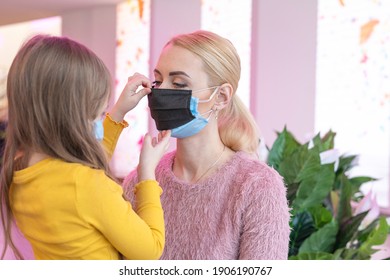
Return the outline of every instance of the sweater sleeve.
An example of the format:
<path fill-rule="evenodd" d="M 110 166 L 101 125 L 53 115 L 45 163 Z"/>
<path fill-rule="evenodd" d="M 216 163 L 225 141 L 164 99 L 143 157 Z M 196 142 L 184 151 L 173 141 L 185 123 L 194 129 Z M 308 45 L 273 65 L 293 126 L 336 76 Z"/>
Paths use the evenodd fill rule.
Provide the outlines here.
<path fill-rule="evenodd" d="M 248 188 L 246 198 L 248 202 L 242 217 L 243 221 L 243 230 L 240 243 L 239 259 L 287 260 L 288 256 L 288 250 L 290 230 L 289 222 L 290 216 L 286 193 L 286 188 L 280 175 L 274 170 L 267 167 L 264 173 L 260 178 L 258 174 L 249 177 L 247 188 Z"/>
<path fill-rule="evenodd" d="M 161 206 L 160 197 L 162 190 L 155 180 L 148 180 L 138 183 L 135 189 L 137 200 L 137 204 L 134 212 L 130 203 L 124 200 L 122 188 L 112 180 L 105 176 L 104 172 L 90 169 L 88 173 L 79 174 L 79 176 L 87 179 L 82 182 L 84 185 L 77 188 L 79 191 L 78 196 L 78 209 L 79 215 L 101 232 L 104 237 L 127 259 L 158 259 L 161 255 L 164 247 L 165 239 L 165 233 L 163 211 Z"/>
<path fill-rule="evenodd" d="M 124 120 L 121 122 L 117 122 L 111 119 L 110 115 L 106 113 L 106 116 L 103 122 L 104 132 L 103 145 L 107 153 L 109 159 L 111 159 L 113 154 L 116 147 L 116 145 L 120 135 L 124 128 L 128 127 L 128 123 Z"/>
<path fill-rule="evenodd" d="M 135 169 L 127 175 L 122 184 L 123 189 L 124 193 L 124 198 L 131 203 L 133 203 L 135 199 L 134 194 L 134 188 L 137 183 L 138 180 L 137 175 L 137 170 Z"/>

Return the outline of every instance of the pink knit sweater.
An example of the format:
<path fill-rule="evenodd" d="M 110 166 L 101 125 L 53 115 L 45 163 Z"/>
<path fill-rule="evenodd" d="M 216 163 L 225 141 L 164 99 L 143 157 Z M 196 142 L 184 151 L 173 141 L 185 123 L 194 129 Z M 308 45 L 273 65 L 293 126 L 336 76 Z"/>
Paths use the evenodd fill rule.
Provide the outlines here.
<path fill-rule="evenodd" d="M 286 195 L 286 189 L 282 179 L 277 172 L 265 164 L 250 158 L 245 152 L 238 152 L 211 176 L 196 184 L 185 182 L 174 176 L 172 168 L 175 151 L 164 156 L 156 170 L 156 177 L 163 189 L 161 200 L 164 211 L 166 230 L 166 245 L 161 259 L 191 259 L 195 260 L 220 259 L 287 259 L 290 229 L 289 224 L 290 215 Z M 136 181 L 136 172 L 132 171 L 124 181 L 125 196 L 132 202 L 133 196 L 133 187 Z"/>

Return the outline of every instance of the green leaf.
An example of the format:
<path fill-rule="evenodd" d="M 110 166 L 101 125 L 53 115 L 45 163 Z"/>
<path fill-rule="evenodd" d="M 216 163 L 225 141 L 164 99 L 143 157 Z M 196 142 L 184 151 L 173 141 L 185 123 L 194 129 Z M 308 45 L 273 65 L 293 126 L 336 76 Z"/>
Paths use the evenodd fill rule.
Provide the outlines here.
<path fill-rule="evenodd" d="M 286 184 L 291 184 L 300 182 L 297 179 L 298 175 L 301 171 L 306 161 L 308 160 L 309 152 L 307 145 L 303 145 L 298 148 L 290 155 L 285 158 L 280 164 L 278 172 L 282 175 L 284 179 Z"/>
<path fill-rule="evenodd" d="M 342 249 L 338 249 L 334 251 L 333 255 L 335 260 L 339 260 L 343 259 L 342 256 L 343 253 L 345 249 L 343 247 Z"/>
<path fill-rule="evenodd" d="M 306 179 L 308 179 L 318 175 L 318 173 L 320 170 L 321 166 L 321 162 L 318 149 L 317 148 L 313 148 L 308 151 L 308 154 L 306 160 L 304 161 L 300 171 L 297 176 L 297 181 L 300 182 Z"/>
<path fill-rule="evenodd" d="M 352 168 L 357 165 L 357 161 L 355 159 L 359 157 L 357 155 L 353 155 L 349 156 L 342 155 L 339 159 L 339 163 L 338 168 L 336 172 L 339 174 L 340 173 L 344 173 Z"/>
<path fill-rule="evenodd" d="M 330 131 L 327 132 L 323 138 L 320 138 L 320 134 L 318 134 L 312 139 L 314 146 L 318 148 L 319 150 L 319 152 L 321 152 L 335 148 L 334 147 L 334 138 L 336 134 L 330 130 Z"/>
<path fill-rule="evenodd" d="M 320 133 L 318 133 L 310 140 L 312 141 L 314 146 L 320 146 L 321 144 L 321 140 Z"/>
<path fill-rule="evenodd" d="M 359 250 L 355 248 L 348 249 L 344 248 L 345 249 L 338 249 L 342 251 L 341 252 L 340 257 L 339 255 L 338 259 L 349 260 L 366 260 L 370 259 L 370 256 L 360 256 L 359 254 Z"/>
<path fill-rule="evenodd" d="M 332 189 L 333 184 L 335 175 L 334 170 L 334 164 L 327 164 L 325 165 L 321 165 L 319 171 L 311 173 L 303 171 L 304 175 L 301 183 L 296 194 L 296 197 L 293 203 L 293 207 L 297 209 L 306 209 L 314 206 L 322 202 L 329 194 Z"/>
<path fill-rule="evenodd" d="M 349 179 L 351 183 L 352 184 L 358 187 L 359 187 L 363 184 L 368 182 L 377 181 L 377 179 L 375 178 L 365 176 L 361 176 L 359 177 L 354 177 Z"/>
<path fill-rule="evenodd" d="M 289 248 L 289 256 L 298 254 L 299 248 L 306 238 L 310 236 L 316 229 L 312 217 L 310 213 L 306 211 L 297 213 L 293 216 L 290 224 L 291 228 Z"/>
<path fill-rule="evenodd" d="M 338 226 L 336 221 L 332 219 L 332 221 L 317 231 L 312 234 L 303 243 L 299 249 L 299 253 L 308 252 L 326 252 L 330 253 L 333 252 L 334 245 L 336 241 L 336 237 L 338 230 Z"/>
<path fill-rule="evenodd" d="M 352 217 L 352 213 L 350 201 L 351 201 L 352 193 L 352 188 L 350 182 L 349 182 L 347 177 L 343 174 L 337 178 L 340 190 L 339 205 L 338 203 L 337 210 L 337 223 L 342 224 L 344 220 L 346 220 Z"/>
<path fill-rule="evenodd" d="M 362 184 L 369 182 L 376 181 L 377 179 L 370 177 L 364 176 L 359 177 L 349 178 L 349 181 L 352 187 L 352 193 L 360 192 L 359 191 L 359 190 Z"/>
<path fill-rule="evenodd" d="M 299 185 L 298 183 L 293 183 L 286 185 L 287 189 L 287 197 L 289 204 L 290 208 L 292 206 L 292 202 L 294 201 L 296 197 L 296 193 L 298 189 Z"/>
<path fill-rule="evenodd" d="M 281 133 L 278 133 L 278 136 L 269 152 L 268 157 L 268 164 L 273 167 L 277 170 L 279 170 L 279 166 L 282 161 L 290 155 L 301 145 L 294 137 L 291 133 L 287 131 L 286 126 Z"/>
<path fill-rule="evenodd" d="M 318 229 L 329 223 L 332 219 L 333 217 L 331 211 L 330 211 L 323 206 L 322 205 L 318 205 L 310 208 L 309 211 L 312 215 L 315 223 L 316 228 Z"/>
<path fill-rule="evenodd" d="M 322 139 L 322 145 L 323 150 L 321 151 L 329 150 L 334 148 L 334 139 L 336 135 L 336 133 L 330 130 L 324 135 L 324 137 Z"/>
<path fill-rule="evenodd" d="M 372 231 L 376 228 L 379 222 L 379 218 L 371 222 L 370 224 L 360 231 L 358 231 L 357 235 L 357 239 L 360 243 L 364 243 L 367 239 Z"/>
<path fill-rule="evenodd" d="M 328 253 L 324 252 L 306 252 L 302 253 L 297 254 L 299 255 L 289 257 L 289 260 L 333 260 L 335 259 L 333 254 Z"/>
<path fill-rule="evenodd" d="M 365 242 L 363 242 L 359 249 L 359 255 L 364 256 L 369 256 L 376 252 L 378 250 L 373 249 L 372 247 L 376 245 L 380 245 L 384 243 L 386 240 L 388 233 L 389 227 L 386 221 L 386 217 L 380 217 L 379 220 L 379 224 L 377 228 L 372 231 Z"/>
<path fill-rule="evenodd" d="M 363 220 L 366 216 L 368 212 L 369 211 L 366 211 L 343 221 L 340 225 L 340 229 L 337 236 L 337 241 L 335 247 L 336 248 L 341 248 L 346 247 L 347 243 L 351 241 L 354 236 L 357 237 L 357 232 L 360 225 Z"/>

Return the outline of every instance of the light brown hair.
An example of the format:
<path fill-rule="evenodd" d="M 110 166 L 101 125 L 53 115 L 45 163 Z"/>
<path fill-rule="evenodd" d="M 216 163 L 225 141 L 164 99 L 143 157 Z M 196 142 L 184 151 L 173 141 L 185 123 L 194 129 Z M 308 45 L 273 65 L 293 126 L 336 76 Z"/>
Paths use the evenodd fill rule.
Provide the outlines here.
<path fill-rule="evenodd" d="M 2 255 L 3 259 L 7 244 L 13 249 L 18 258 L 22 257 L 12 241 L 11 234 L 12 215 L 9 198 L 9 192 L 15 170 L 26 168 L 32 152 L 36 152 L 69 162 L 80 163 L 97 169 L 101 169 L 110 174 L 106 155 L 101 145 L 95 138 L 93 130 L 93 122 L 109 98 L 111 91 L 111 80 L 109 72 L 103 62 L 90 50 L 84 46 L 68 38 L 42 35 L 37 35 L 26 42 L 21 48 L 14 59 L 8 74 L 7 83 L 8 113 L 8 124 L 6 132 L 6 141 L 2 166 L 0 200 L 2 205 L 1 218 L 6 243 Z"/>

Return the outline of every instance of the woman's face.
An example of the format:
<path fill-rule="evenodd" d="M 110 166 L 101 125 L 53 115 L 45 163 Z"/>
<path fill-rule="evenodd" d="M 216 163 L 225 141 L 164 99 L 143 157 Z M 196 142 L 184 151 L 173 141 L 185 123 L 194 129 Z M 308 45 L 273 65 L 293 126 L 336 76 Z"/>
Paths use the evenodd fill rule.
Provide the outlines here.
<path fill-rule="evenodd" d="M 154 71 L 155 80 L 153 85 L 157 88 L 182 89 L 198 91 L 192 95 L 202 100 L 209 98 L 213 90 L 214 89 L 206 89 L 210 87 L 208 77 L 203 68 L 203 63 L 201 59 L 186 49 L 177 46 L 167 45 L 163 50 L 160 56 L 156 67 Z"/>

